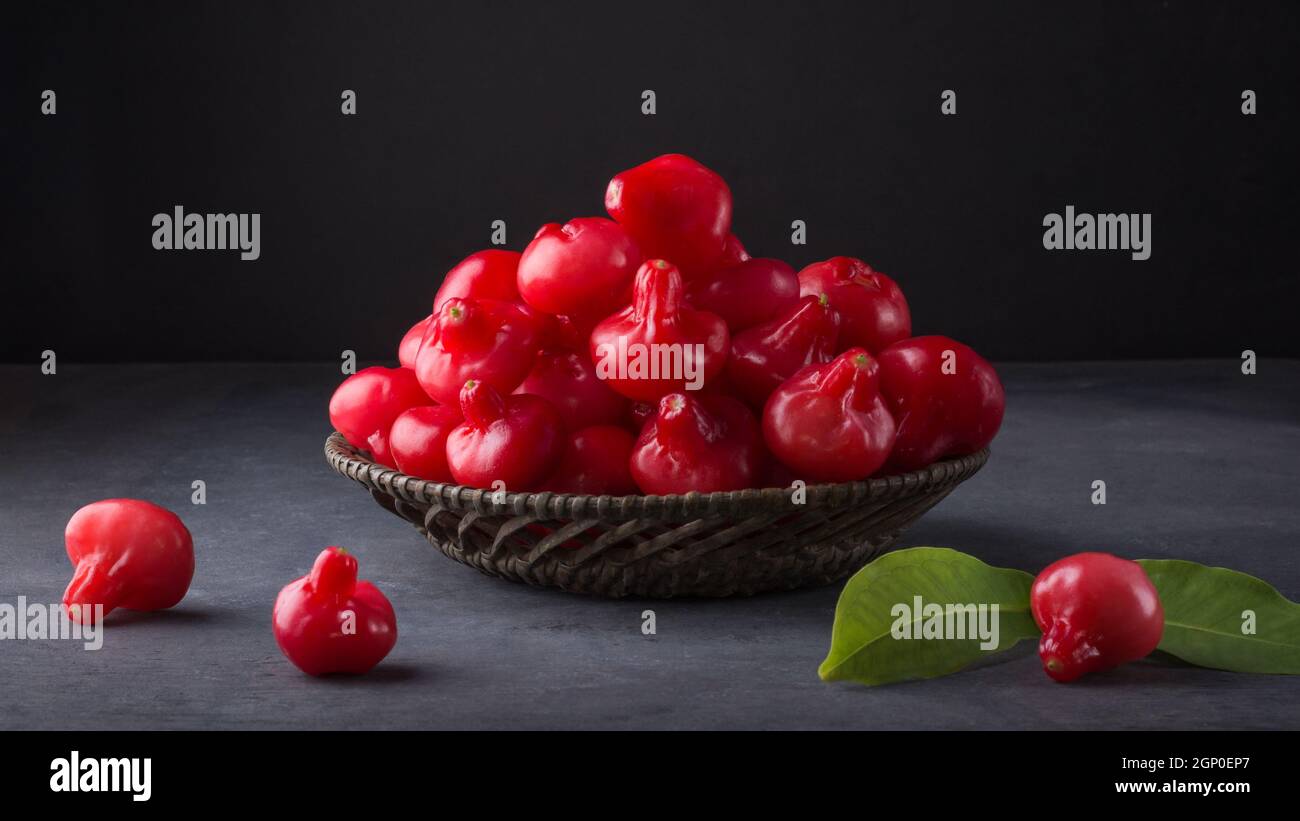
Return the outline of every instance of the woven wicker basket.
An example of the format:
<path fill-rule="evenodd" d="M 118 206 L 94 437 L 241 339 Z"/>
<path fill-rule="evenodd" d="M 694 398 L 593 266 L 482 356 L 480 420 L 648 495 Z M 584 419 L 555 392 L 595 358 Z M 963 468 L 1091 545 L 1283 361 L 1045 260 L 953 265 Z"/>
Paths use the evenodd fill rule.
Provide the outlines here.
<path fill-rule="evenodd" d="M 448 556 L 487 574 L 530 584 L 607 597 L 725 597 L 831 583 L 847 576 L 887 549 L 904 529 L 985 464 L 989 450 L 936 463 L 919 471 L 860 482 L 808 486 L 802 504 L 794 504 L 791 490 L 778 488 L 664 496 L 581 496 L 549 493 L 506 493 L 422 480 L 377 464 L 336 433 L 326 440 L 325 453 L 334 470 L 366 487 L 381 506 L 410 522 L 428 541 Z"/>

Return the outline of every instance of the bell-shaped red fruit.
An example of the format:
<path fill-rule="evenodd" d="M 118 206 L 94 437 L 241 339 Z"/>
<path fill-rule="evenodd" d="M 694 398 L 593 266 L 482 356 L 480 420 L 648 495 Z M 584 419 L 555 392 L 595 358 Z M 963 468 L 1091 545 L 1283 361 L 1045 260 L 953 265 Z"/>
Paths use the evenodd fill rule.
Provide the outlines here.
<path fill-rule="evenodd" d="M 62 600 L 72 620 L 93 624 L 96 604 L 102 606 L 102 616 L 117 608 L 146 611 L 170 608 L 183 598 L 192 580 L 195 564 L 192 536 L 177 515 L 151 502 L 133 499 L 107 499 L 84 506 L 71 517 L 65 529 L 65 548 L 75 572 Z"/>
<path fill-rule="evenodd" d="M 701 389 L 724 369 L 730 338 L 725 322 L 715 314 L 693 309 L 683 303 L 683 281 L 676 266 L 664 260 L 649 260 L 638 270 L 631 306 L 601 321 L 591 333 L 590 350 L 599 377 L 618 393 L 635 400 L 654 402 L 669 392 Z"/>
<path fill-rule="evenodd" d="M 357 578 L 358 566 L 356 558 L 339 547 L 329 547 L 319 554 L 309 574 L 285 586 L 278 595 L 273 610 L 273 633 L 283 654 L 305 673 L 315 676 L 337 673 L 362 674 L 373 668 L 391 651 L 397 640 L 396 616 L 390 602 L 380 590 L 371 583 Z"/>
<path fill-rule="evenodd" d="M 900 288 L 893 280 L 859 259 L 848 257 L 835 257 L 808 266 L 798 273 L 801 296 L 826 294 L 832 307 L 840 314 L 842 323 L 840 337 L 840 347 L 862 347 L 874 355 L 893 343 L 911 336 L 911 319 L 908 305 Z"/>
<path fill-rule="evenodd" d="M 732 391 L 760 410 L 769 395 L 788 378 L 807 365 L 829 362 L 835 355 L 840 321 L 837 313 L 829 307 L 825 295 L 805 297 L 773 320 L 742 332 L 733 337 L 726 375 Z"/>
<path fill-rule="evenodd" d="M 647 494 L 680 494 L 692 491 L 707 492 L 736 490 L 757 486 L 762 475 L 764 456 L 758 423 L 742 402 L 718 393 L 694 397 L 684 393 L 674 393 L 661 398 L 656 416 L 647 422 L 634 447 L 630 463 L 632 475 L 639 487 Z"/>
<path fill-rule="evenodd" d="M 1163 608 L 1155 587 L 1140 564 L 1107 553 L 1085 552 L 1064 558 L 1050 565 L 1039 574 L 1031 587 L 1030 600 L 1032 614 L 1043 634 L 1038 648 L 1046 673 L 1056 681 L 1069 682 L 1085 674 L 1105 670 L 1146 656 L 1156 648 L 1163 635 L 1164 619 Z"/>
<path fill-rule="evenodd" d="M 875 473 L 885 462 L 895 439 L 895 424 L 880 395 L 877 362 L 862 348 L 852 348 L 828 363 L 808 365 L 785 382 L 769 397 L 763 412 L 763 436 L 771 453 L 805 482 L 844 482 L 864 479 Z"/>
<path fill-rule="evenodd" d="M 417 358 L 415 373 L 425 392 L 441 404 L 457 404 L 463 383 L 472 378 L 488 384 L 504 394 L 513 391 L 529 373 L 539 350 L 541 333 L 536 315 L 518 304 L 488 300 L 452 298 L 445 301 L 428 329 Z"/>
<path fill-rule="evenodd" d="M 457 483 L 478 488 L 516 492 L 532 490 L 553 472 L 563 452 L 564 443 L 563 428 L 559 414 L 549 402 L 537 396 L 521 394 L 504 397 L 484 381 L 468 380 L 461 391 L 460 402 L 464 422 L 449 434 L 446 447 L 448 468 Z"/>

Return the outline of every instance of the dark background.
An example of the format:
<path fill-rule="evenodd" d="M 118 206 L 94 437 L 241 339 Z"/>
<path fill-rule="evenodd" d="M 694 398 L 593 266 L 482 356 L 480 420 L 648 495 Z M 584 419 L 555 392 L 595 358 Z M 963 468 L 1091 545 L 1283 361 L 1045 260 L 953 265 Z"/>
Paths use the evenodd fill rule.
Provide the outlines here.
<path fill-rule="evenodd" d="M 1251 347 L 1264 356 L 1300 356 L 1293 324 L 1297 117 L 1294 99 L 1300 12 L 1286 3 L 749 3 L 266 3 L 41 5 L 5 25 L 3 89 L 5 285 L 0 304 L 0 360 L 33 362 L 49 347 L 64 361 L 337 359 L 341 350 L 389 360 L 405 327 L 423 315 L 444 270 L 487 243 L 492 220 L 507 220 L 510 246 L 520 250 L 540 223 L 602 212 L 603 187 L 611 174 L 666 151 L 688 152 L 727 177 L 736 198 L 735 229 L 752 252 L 803 265 L 838 253 L 862 257 L 899 280 L 912 305 L 917 333 L 945 332 L 1000 360 L 1232 357 Z M 1088 212 L 1153 212 L 1153 257 L 1140 263 L 1124 252 L 1046 252 L 1040 220 L 1069 204 Z M 235 251 L 153 251 L 151 217 L 178 204 L 193 212 L 261 212 L 262 259 L 242 263 Z M 809 223 L 808 246 L 791 247 L 788 226 L 796 217 Z M 958 91 L 958 116 L 940 116 L 940 92 Z M 345 87 L 358 91 L 358 116 L 338 110 Z M 45 87 L 58 92 L 57 116 L 38 112 Z M 1240 93 L 1257 91 L 1259 114 L 1242 116 Z M 657 91 L 658 115 L 642 116 L 640 93 Z"/>

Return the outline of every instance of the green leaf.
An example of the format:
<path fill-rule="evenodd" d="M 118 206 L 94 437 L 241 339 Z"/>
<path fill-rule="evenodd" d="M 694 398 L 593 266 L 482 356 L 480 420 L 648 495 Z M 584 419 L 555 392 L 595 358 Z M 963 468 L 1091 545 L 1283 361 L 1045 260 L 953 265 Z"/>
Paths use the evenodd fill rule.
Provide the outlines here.
<path fill-rule="evenodd" d="M 1041 635 L 1030 613 L 1029 594 L 1033 576 L 1018 570 L 993 567 L 969 555 L 945 548 L 919 547 L 886 553 L 853 575 L 842 592 L 837 605 L 829 653 L 818 673 L 826 681 L 850 679 L 869 685 L 941 676 L 956 671 L 978 659 L 1009 648 L 1022 639 L 1036 639 Z M 969 619 L 951 618 L 952 629 L 964 622 L 966 638 L 956 638 L 956 630 L 945 630 L 946 638 L 923 638 L 927 623 L 933 628 L 936 622 L 924 612 L 931 603 L 945 608 L 945 623 L 948 605 L 998 605 L 996 648 L 982 649 L 979 635 L 973 637 Z M 921 612 L 916 612 L 915 599 L 919 595 L 922 601 Z M 908 629 L 914 638 L 895 638 Z M 990 608 L 986 610 L 986 627 L 992 624 Z"/>
<path fill-rule="evenodd" d="M 1266 582 L 1241 572 L 1178 560 L 1138 560 L 1156 587 L 1164 609 L 1165 627 L 1159 649 L 1199 666 L 1238 672 L 1285 674 L 1300 674 L 1300 604 L 1288 600 Z M 1254 634 L 1243 633 L 1247 610 L 1254 613 Z"/>

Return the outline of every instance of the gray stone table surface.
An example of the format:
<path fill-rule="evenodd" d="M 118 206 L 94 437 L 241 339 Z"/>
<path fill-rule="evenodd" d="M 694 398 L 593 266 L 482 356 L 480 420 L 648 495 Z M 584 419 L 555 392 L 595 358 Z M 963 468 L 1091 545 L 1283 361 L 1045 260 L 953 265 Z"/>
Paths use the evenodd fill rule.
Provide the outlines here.
<path fill-rule="evenodd" d="M 197 571 L 187 598 L 170 612 L 111 616 L 102 650 L 64 641 L 0 640 L 0 728 L 654 728 L 1300 728 L 1300 678 L 1228 674 L 1155 658 L 1062 686 L 1044 676 L 1028 643 L 975 669 L 940 679 L 874 688 L 818 680 L 840 586 L 722 601 L 604 601 L 517 585 L 481 575 L 436 553 L 405 523 L 380 509 L 359 487 L 329 470 L 321 453 L 335 365 L 63 365 L 50 377 L 27 365 L 0 367 L 0 602 L 58 602 L 71 573 L 61 538 L 67 518 L 85 502 L 116 496 L 145 497 L 178 511 L 196 537 Z M 1033 572 L 1070 551 L 1102 549 L 1133 557 L 1175 557 L 1231 567 L 1265 578 L 1294 600 L 1300 590 L 1300 362 L 1262 360 L 1258 375 L 1243 376 L 1235 360 L 1163 363 L 1007 365 L 1008 415 L 988 466 L 904 534 L 899 545 L 945 545 Z M 387 661 L 365 678 L 312 679 L 283 659 L 270 631 L 270 610 L 279 587 L 305 573 L 320 548 L 346 545 L 395 604 L 401 637 Z M 657 635 L 641 634 L 641 612 L 649 606 L 657 613 Z M 206 482 L 207 505 L 191 506 L 191 481 Z M 1091 483 L 1107 482 L 1107 505 L 1091 504 Z"/>

